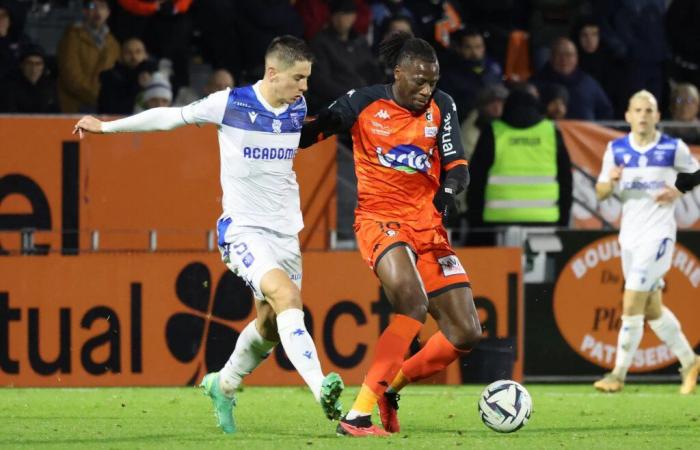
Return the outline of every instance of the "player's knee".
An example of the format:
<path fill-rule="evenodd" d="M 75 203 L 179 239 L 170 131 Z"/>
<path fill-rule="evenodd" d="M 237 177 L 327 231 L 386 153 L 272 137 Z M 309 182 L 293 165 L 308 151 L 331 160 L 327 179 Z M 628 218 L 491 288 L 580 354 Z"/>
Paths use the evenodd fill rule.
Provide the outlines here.
<path fill-rule="evenodd" d="M 276 313 L 292 308 L 298 309 L 302 309 L 302 303 L 300 291 L 291 281 L 289 284 L 279 285 L 274 287 L 265 293 L 266 299 L 270 304 Z"/>
<path fill-rule="evenodd" d="M 465 351 L 473 349 L 478 344 L 481 339 L 482 334 L 480 329 L 469 326 L 457 326 L 445 333 L 447 338 L 457 349 Z"/>
<path fill-rule="evenodd" d="M 428 301 L 421 289 L 414 287 L 407 283 L 401 283 L 398 288 L 391 290 L 388 294 L 392 300 L 393 308 L 396 313 L 403 314 L 421 322 L 425 322 L 428 311 Z"/>

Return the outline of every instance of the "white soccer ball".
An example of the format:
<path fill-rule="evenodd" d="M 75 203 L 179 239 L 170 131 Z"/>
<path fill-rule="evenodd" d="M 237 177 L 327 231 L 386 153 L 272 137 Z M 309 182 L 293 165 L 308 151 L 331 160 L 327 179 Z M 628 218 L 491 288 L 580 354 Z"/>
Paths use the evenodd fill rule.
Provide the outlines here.
<path fill-rule="evenodd" d="M 499 380 L 488 385 L 482 392 L 478 405 L 479 414 L 483 423 L 492 430 L 503 433 L 510 433 L 518 430 L 528 423 L 532 408 L 532 399 L 527 390 L 517 382 L 510 380 Z"/>

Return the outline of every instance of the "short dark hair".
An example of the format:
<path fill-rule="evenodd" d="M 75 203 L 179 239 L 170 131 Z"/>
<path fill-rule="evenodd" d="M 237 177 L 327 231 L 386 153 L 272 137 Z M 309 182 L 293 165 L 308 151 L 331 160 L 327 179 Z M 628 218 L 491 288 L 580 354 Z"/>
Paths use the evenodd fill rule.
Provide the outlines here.
<path fill-rule="evenodd" d="M 420 60 L 428 62 L 438 62 L 434 48 L 426 41 L 422 39 L 413 37 L 413 35 L 404 31 L 391 32 L 380 44 L 379 49 L 380 56 L 390 69 L 403 63 L 408 60 Z"/>
<path fill-rule="evenodd" d="M 313 62 L 313 54 L 307 43 L 303 40 L 294 36 L 288 35 L 273 38 L 266 51 L 265 56 L 266 63 L 268 58 L 273 57 L 279 60 L 284 67 L 290 67 L 296 62 L 302 62 L 306 61 Z"/>

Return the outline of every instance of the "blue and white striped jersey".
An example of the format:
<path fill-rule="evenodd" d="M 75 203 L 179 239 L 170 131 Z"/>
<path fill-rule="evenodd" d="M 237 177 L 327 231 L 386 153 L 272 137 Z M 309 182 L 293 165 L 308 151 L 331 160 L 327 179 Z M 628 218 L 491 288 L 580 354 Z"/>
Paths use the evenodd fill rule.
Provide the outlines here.
<path fill-rule="evenodd" d="M 676 224 L 674 214 L 674 205 L 662 205 L 656 202 L 655 198 L 665 186 L 674 186 L 677 172 L 693 172 L 699 168 L 698 162 L 692 155 L 687 145 L 680 140 L 658 132 L 656 138 L 651 144 L 641 148 L 635 144 L 630 134 L 610 142 L 604 154 L 602 167 L 598 182 L 609 182 L 609 171 L 616 166 L 623 166 L 622 173 L 618 189 L 623 205 L 619 239 L 621 247 L 626 247 L 643 243 L 662 240 L 666 238 L 676 239 Z"/>
<path fill-rule="evenodd" d="M 232 224 L 263 227 L 285 234 L 296 234 L 304 227 L 300 206 L 299 190 L 293 166 L 293 159 L 298 150 L 301 130 L 306 113 L 306 104 L 303 97 L 293 104 L 277 108 L 270 106 L 261 94 L 259 81 L 255 85 L 219 91 L 182 108 L 182 117 L 188 123 L 212 123 L 218 125 L 218 135 L 221 162 L 220 175 L 223 194 L 222 203 L 224 214 L 232 219 Z"/>

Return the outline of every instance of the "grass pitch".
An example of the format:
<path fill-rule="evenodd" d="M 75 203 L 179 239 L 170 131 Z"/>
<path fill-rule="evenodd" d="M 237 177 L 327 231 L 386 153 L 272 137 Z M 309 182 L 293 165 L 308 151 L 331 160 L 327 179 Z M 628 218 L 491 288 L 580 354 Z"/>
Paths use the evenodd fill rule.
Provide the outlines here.
<path fill-rule="evenodd" d="M 516 433 L 504 435 L 489 430 L 480 421 L 477 411 L 477 400 L 483 386 L 409 386 L 402 394 L 400 414 L 402 432 L 389 438 L 367 438 L 357 439 L 336 437 L 333 424 L 324 419 L 320 408 L 307 390 L 300 388 L 248 388 L 239 394 L 236 418 L 239 431 L 233 435 L 224 435 L 216 428 L 210 401 L 197 388 L 0 389 L 0 448 L 123 448 L 127 449 L 226 448 L 244 449 L 337 448 L 371 449 L 376 448 L 429 448 L 433 450 L 459 447 L 477 449 L 700 449 L 700 396 L 680 397 L 677 385 L 631 385 L 621 394 L 609 395 L 596 393 L 589 385 L 526 385 L 533 398 L 534 408 L 529 425 Z M 358 388 L 347 388 L 343 396 L 344 406 L 349 407 Z"/>

